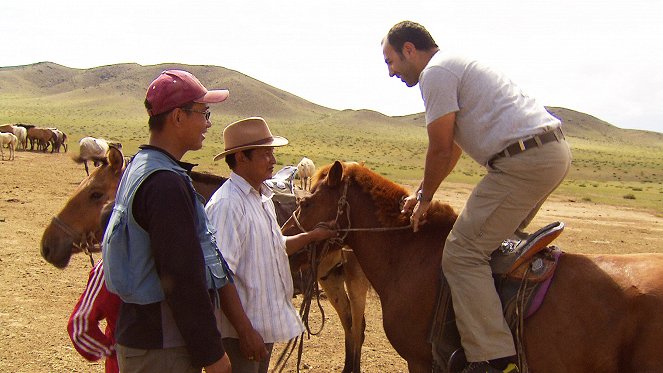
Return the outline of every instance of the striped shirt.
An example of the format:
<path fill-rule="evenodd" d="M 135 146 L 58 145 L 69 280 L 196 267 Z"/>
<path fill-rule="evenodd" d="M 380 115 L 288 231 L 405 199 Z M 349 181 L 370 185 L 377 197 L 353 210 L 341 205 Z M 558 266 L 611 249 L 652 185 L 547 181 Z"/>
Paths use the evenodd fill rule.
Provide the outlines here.
<path fill-rule="evenodd" d="M 250 184 L 237 174 L 231 172 L 230 177 L 212 196 L 206 207 L 206 211 L 211 223 L 217 229 L 216 236 L 219 248 L 233 273 L 236 287 L 245 312 L 256 331 L 260 333 L 265 343 L 283 342 L 291 339 L 302 333 L 304 329 L 300 318 L 291 301 L 293 294 L 293 286 L 288 259 L 285 249 L 285 239 L 277 222 L 274 205 L 271 199 L 273 192 L 264 184 L 259 194 Z M 221 324 L 221 336 L 237 338 L 238 334 L 223 314 Z"/>
<path fill-rule="evenodd" d="M 109 292 L 105 287 L 104 278 L 103 263 L 100 259 L 90 273 L 86 287 L 79 299 L 70 317 L 67 327 L 70 338 L 76 350 L 88 360 L 93 361 L 106 357 L 105 372 L 110 373 L 119 372 L 114 347 L 115 342 L 114 335 L 115 324 L 118 316 L 121 301 L 118 296 Z M 105 333 L 100 330 L 99 321 L 106 319 L 106 328 Z"/>

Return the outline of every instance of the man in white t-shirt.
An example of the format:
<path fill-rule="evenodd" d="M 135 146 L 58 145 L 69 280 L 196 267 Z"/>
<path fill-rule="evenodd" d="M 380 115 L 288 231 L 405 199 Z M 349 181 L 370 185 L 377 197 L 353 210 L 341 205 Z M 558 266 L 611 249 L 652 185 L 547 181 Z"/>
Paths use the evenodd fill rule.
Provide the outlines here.
<path fill-rule="evenodd" d="M 445 243 L 442 262 L 442 269 L 449 284 L 461 342 L 469 364 L 464 372 L 502 372 L 518 370 L 510 361 L 516 353 L 511 333 L 502 315 L 501 304 L 493 283 L 489 261 L 491 253 L 507 238 L 524 236 L 523 230 L 533 218 L 542 204 L 566 176 L 571 162 L 570 149 L 560 129 L 561 122 L 501 73 L 476 61 L 441 50 L 424 27 L 412 21 L 403 21 L 392 27 L 382 42 L 383 53 L 390 75 L 398 77 L 409 87 L 419 84 L 424 103 L 429 143 L 425 161 L 424 177 L 416 193 L 405 201 L 403 212 L 410 214 L 415 232 L 424 220 L 435 191 L 453 169 L 463 151 L 487 169 L 487 174 L 474 189 Z"/>
<path fill-rule="evenodd" d="M 258 331 L 266 347 L 257 355 L 245 347 L 252 335 L 244 330 L 237 330 L 225 314 L 221 321 L 221 331 L 224 347 L 230 359 L 234 373 L 267 373 L 273 343 L 287 341 L 301 334 L 305 330 L 302 322 L 292 303 L 293 285 L 287 253 L 293 253 L 309 243 L 334 237 L 337 231 L 321 227 L 293 236 L 283 237 L 278 223 L 272 198 L 274 193 L 264 182 L 272 177 L 275 164 L 274 148 L 288 144 L 288 140 L 279 136 L 273 136 L 263 118 L 252 117 L 228 125 L 223 132 L 225 151 L 215 156 L 214 161 L 224 157 L 231 170 L 230 178 L 212 195 L 205 209 L 210 221 L 217 230 L 216 235 L 219 248 L 232 272 L 242 307 L 245 329 Z"/>

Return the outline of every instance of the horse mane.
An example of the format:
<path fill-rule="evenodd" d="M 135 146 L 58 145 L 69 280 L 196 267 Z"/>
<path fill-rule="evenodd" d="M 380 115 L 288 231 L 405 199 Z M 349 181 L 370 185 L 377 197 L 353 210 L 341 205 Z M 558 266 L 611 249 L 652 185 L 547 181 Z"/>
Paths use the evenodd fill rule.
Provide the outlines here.
<path fill-rule="evenodd" d="M 343 181 L 353 181 L 365 192 L 369 194 L 377 209 L 377 216 L 381 224 L 387 227 L 394 226 L 401 226 L 409 224 L 409 216 L 400 213 L 401 209 L 400 204 L 402 199 L 410 194 L 405 188 L 380 175 L 361 164 L 354 162 L 343 162 Z M 427 223 L 422 225 L 422 229 L 453 225 L 457 216 L 452 207 L 439 201 L 433 201 L 427 213 Z M 312 183 L 314 190 L 320 180 L 325 179 L 332 165 L 325 165 L 314 175 Z"/>

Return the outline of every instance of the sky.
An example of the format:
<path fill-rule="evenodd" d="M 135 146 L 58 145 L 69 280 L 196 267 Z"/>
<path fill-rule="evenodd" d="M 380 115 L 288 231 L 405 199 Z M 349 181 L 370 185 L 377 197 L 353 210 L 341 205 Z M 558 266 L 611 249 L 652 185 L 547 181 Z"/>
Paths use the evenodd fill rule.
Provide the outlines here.
<path fill-rule="evenodd" d="M 422 112 L 424 108 L 418 87 L 407 88 L 398 78 L 389 78 L 380 43 L 391 26 L 402 20 L 412 20 L 425 26 L 442 49 L 476 58 L 502 71 L 545 106 L 559 106 L 593 115 L 618 127 L 663 132 L 663 0 L 600 1 L 572 0 L 429 1 L 355 0 L 324 1 L 302 0 L 272 1 L 230 0 L 86 0 L 22 0 L 4 2 L 0 7 L 0 66 L 14 66 L 46 61 L 81 69 L 131 62 L 147 65 L 167 63 L 220 66 L 235 70 L 320 105 L 336 109 L 370 109 L 389 115 L 403 115 Z"/>

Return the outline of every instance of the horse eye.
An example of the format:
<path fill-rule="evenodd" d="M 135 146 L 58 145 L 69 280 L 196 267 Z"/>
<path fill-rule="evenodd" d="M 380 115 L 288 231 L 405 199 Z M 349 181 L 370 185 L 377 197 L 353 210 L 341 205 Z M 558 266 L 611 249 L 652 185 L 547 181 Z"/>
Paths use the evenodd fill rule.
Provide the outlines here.
<path fill-rule="evenodd" d="M 104 193 L 98 192 L 92 192 L 90 196 L 92 200 L 97 200 L 101 199 L 104 195 Z"/>

